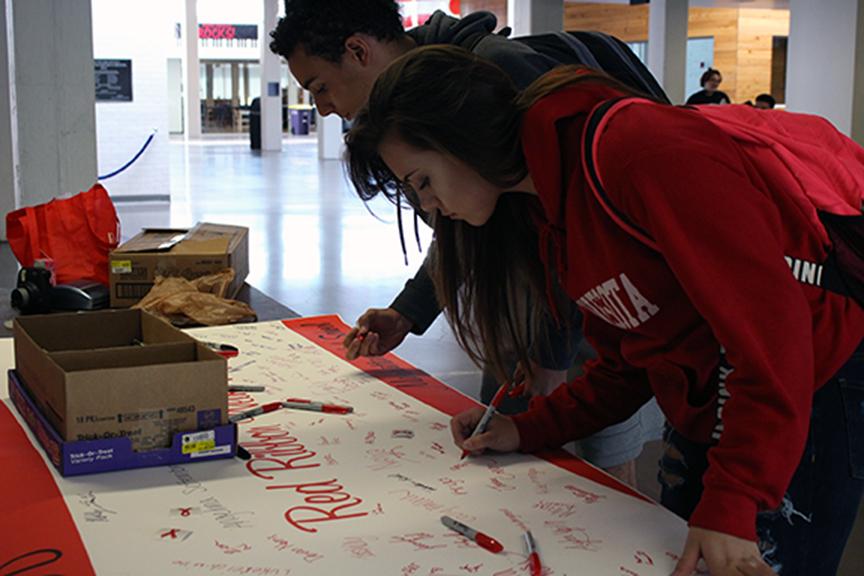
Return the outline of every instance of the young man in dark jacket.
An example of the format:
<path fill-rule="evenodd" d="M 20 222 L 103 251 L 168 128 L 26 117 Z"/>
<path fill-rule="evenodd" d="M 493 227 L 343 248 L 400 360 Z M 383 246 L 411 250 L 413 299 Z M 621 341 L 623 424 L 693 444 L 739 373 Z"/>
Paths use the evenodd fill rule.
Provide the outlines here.
<path fill-rule="evenodd" d="M 415 48 L 435 44 L 451 44 L 465 48 L 501 67 L 520 90 L 562 62 L 527 45 L 493 33 L 497 24 L 496 16 L 480 11 L 458 20 L 438 10 L 424 25 L 405 32 L 403 28 L 397 3 L 391 0 L 288 0 L 286 4 L 286 14 L 272 33 L 271 50 L 285 58 L 295 79 L 313 95 L 319 113 L 325 116 L 334 113 L 349 121 L 364 105 L 378 76 L 392 61 Z M 347 357 L 384 354 L 399 346 L 409 332 L 421 336 L 441 312 L 425 262 L 388 308 L 370 308 L 358 320 L 346 339 Z M 659 437 L 662 418 L 653 402 L 627 421 L 609 428 L 582 442 L 581 451 L 586 458 L 626 482 L 635 485 L 635 461 L 645 441 Z M 573 364 L 581 334 L 581 319 L 577 316 L 571 320 L 571 333 L 551 328 L 548 345 L 536 347 L 532 393 L 548 393 L 567 378 L 567 371 Z M 484 372 L 482 399 L 487 402 L 498 386 L 492 374 Z M 510 412 L 524 409 L 524 403 L 504 408 Z"/>

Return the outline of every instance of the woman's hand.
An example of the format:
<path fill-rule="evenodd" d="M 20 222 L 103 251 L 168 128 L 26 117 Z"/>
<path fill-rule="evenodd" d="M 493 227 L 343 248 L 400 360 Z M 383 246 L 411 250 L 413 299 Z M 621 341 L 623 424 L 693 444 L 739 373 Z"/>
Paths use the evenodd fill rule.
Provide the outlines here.
<path fill-rule="evenodd" d="M 392 308 L 378 309 L 373 308 L 366 311 L 357 321 L 355 326 L 346 336 L 343 341 L 343 345 L 346 349 L 346 356 L 347 360 L 353 360 L 360 356 L 379 356 L 391 351 L 402 343 L 412 327 L 412 323 L 400 313 Z"/>
<path fill-rule="evenodd" d="M 517 450 L 520 444 L 520 438 L 518 430 L 511 418 L 496 413 L 489 422 L 484 432 L 474 437 L 469 439 L 477 424 L 480 420 L 485 410 L 478 407 L 454 416 L 451 420 L 451 430 L 455 443 L 462 449 L 472 453 L 479 453 L 486 449 L 502 452 L 509 452 Z"/>
<path fill-rule="evenodd" d="M 773 571 L 761 561 L 761 557 L 756 543 L 752 541 L 715 531 L 695 527 L 691 527 L 689 531 L 683 554 L 671 576 L 690 576 L 695 573 L 704 575 L 706 571 L 697 571 L 697 565 L 702 558 L 708 570 L 707 574 L 714 576 L 740 576 L 744 574 L 760 576 L 766 572 L 760 571 L 763 567 L 768 569 L 767 574 L 774 575 Z M 757 560 L 755 568 L 748 561 Z M 740 571 L 745 565 L 750 572 Z"/>

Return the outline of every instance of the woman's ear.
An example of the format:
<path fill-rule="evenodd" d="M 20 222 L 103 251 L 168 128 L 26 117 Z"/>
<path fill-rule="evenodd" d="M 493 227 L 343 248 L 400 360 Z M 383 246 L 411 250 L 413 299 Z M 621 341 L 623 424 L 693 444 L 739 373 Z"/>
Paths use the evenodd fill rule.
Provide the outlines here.
<path fill-rule="evenodd" d="M 345 39 L 346 56 L 356 63 L 364 66 L 369 63 L 371 47 L 367 39 L 358 34 L 354 34 Z"/>

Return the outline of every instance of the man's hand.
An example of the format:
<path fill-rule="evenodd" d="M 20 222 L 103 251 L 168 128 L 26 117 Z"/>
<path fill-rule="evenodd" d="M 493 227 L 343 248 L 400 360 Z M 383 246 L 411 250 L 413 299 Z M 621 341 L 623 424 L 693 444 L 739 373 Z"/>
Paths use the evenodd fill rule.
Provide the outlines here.
<path fill-rule="evenodd" d="M 346 336 L 342 343 L 346 350 L 346 356 L 347 360 L 353 360 L 360 356 L 379 356 L 391 351 L 402 343 L 412 327 L 412 322 L 392 308 L 378 309 L 373 308 L 366 311 L 357 321 L 354 327 Z"/>
<path fill-rule="evenodd" d="M 691 527 L 689 531 L 683 554 L 679 560 L 674 571 L 671 576 L 690 576 L 695 573 L 704 575 L 706 571 L 697 571 L 697 565 L 702 558 L 708 570 L 707 574 L 714 576 L 740 576 L 745 573 L 760 576 L 764 573 L 755 570 L 760 570 L 760 564 L 769 570 L 767 574 L 774 574 L 762 561 L 756 543 L 727 534 L 719 532 L 695 527 Z M 759 559 L 755 568 L 749 567 L 750 572 L 742 572 L 741 568 L 747 564 L 750 559 Z"/>
<path fill-rule="evenodd" d="M 479 453 L 486 449 L 502 452 L 509 452 L 517 450 L 520 444 L 520 438 L 518 430 L 511 418 L 496 413 L 489 422 L 484 432 L 474 437 L 469 439 L 484 412 L 484 408 L 474 408 L 455 416 L 451 420 L 451 430 L 455 443 L 464 450 L 474 453 Z"/>

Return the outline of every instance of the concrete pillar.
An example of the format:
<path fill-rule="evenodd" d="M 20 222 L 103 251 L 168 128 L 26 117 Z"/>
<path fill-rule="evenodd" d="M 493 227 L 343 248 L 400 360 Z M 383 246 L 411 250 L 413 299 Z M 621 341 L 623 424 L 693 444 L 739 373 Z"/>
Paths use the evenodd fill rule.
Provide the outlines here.
<path fill-rule="evenodd" d="M 198 47 L 199 42 L 198 35 L 197 0 L 185 0 L 185 25 L 183 29 L 185 37 L 185 56 L 183 63 L 185 119 L 185 138 L 189 140 L 201 138 L 200 76 L 199 66 Z"/>
<path fill-rule="evenodd" d="M 647 53 L 648 67 L 673 103 L 679 104 L 685 101 L 687 33 L 689 0 L 652 0 L 649 5 L 649 35 Z"/>
<path fill-rule="evenodd" d="M 282 144 L 282 103 L 280 82 L 281 80 L 280 57 L 269 50 L 268 33 L 276 27 L 278 18 L 279 0 L 262 0 L 264 8 L 264 19 L 259 32 L 261 49 L 261 111 L 262 151 L 280 151 Z"/>
<path fill-rule="evenodd" d="M 4 215 L 20 206 L 20 186 L 18 166 L 16 99 L 14 76 L 14 45 L 12 25 L 12 0 L 0 0 L 0 216 Z M 6 240 L 5 218 L 0 218 L 0 239 Z"/>
<path fill-rule="evenodd" d="M 862 39 L 860 33 L 864 9 L 862 0 L 837 0 L 815 3 L 808 0 L 790 0 L 790 25 L 787 70 L 786 101 L 788 110 L 820 115 L 830 120 L 838 129 L 863 143 L 862 120 L 864 90 L 864 55 L 861 51 Z"/>
<path fill-rule="evenodd" d="M 854 74 L 854 78 L 852 100 L 853 104 L 852 111 L 852 125 L 850 134 L 853 139 L 861 145 L 864 145 L 864 0 L 859 0 L 856 15 L 856 25 Z"/>
<path fill-rule="evenodd" d="M 90 0 L 3 0 L 3 61 L 0 67 L 0 204 L 5 213 L 14 208 L 46 202 L 56 197 L 69 196 L 87 189 L 96 182 L 97 172 L 92 20 Z"/>
<path fill-rule="evenodd" d="M 341 158 L 341 147 L 343 142 L 342 127 L 342 118 L 335 114 L 331 114 L 325 117 L 318 116 L 317 123 L 318 149 L 319 159 L 332 160 Z"/>
<path fill-rule="evenodd" d="M 507 0 L 507 25 L 512 28 L 514 37 L 551 32 L 558 32 L 563 30 L 564 0 Z"/>

